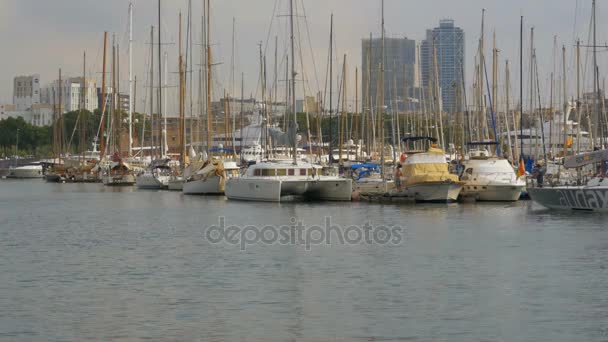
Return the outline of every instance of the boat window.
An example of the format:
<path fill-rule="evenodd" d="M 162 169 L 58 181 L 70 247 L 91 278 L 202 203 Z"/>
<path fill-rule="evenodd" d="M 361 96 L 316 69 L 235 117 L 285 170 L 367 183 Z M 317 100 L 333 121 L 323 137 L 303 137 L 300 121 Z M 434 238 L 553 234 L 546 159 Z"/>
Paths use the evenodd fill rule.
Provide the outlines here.
<path fill-rule="evenodd" d="M 287 169 L 277 169 L 277 176 L 285 176 L 287 173 Z M 291 168 L 290 171 L 292 171 Z"/>
<path fill-rule="evenodd" d="M 262 172 L 262 176 L 275 176 L 276 173 L 276 169 L 263 169 Z"/>
<path fill-rule="evenodd" d="M 468 175 L 472 175 L 473 173 L 473 168 L 469 168 L 465 171 Z"/>
<path fill-rule="evenodd" d="M 263 170 L 259 169 L 255 169 L 254 172 L 254 176 L 261 176 L 261 171 Z"/>
<path fill-rule="evenodd" d="M 295 175 L 295 169 L 288 169 L 288 175 L 291 176 Z"/>
<path fill-rule="evenodd" d="M 299 172 L 300 172 L 300 176 L 306 176 L 306 169 L 300 169 Z"/>

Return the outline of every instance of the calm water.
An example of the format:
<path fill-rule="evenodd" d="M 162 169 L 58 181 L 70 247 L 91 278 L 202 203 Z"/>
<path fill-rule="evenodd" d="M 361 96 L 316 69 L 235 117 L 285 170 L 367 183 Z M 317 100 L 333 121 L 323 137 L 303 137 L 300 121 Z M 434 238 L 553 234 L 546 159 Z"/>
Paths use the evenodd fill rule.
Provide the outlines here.
<path fill-rule="evenodd" d="M 185 197 L 180 193 L 105 188 L 101 185 L 47 184 L 42 181 L 4 181 L 0 181 L 0 340 L 13 341 L 153 340 L 196 341 L 563 341 L 608 341 L 608 216 L 585 213 L 554 213 L 528 203 L 476 205 L 377 205 L 364 203 L 270 204 L 231 202 L 219 197 Z M 218 216 L 224 216 L 228 225 L 287 225 L 294 216 L 309 225 L 322 224 L 325 216 L 331 216 L 333 223 L 346 226 L 370 221 L 371 225 L 402 225 L 404 239 L 397 245 L 362 244 L 313 245 L 308 252 L 303 245 L 253 244 L 242 251 L 237 244 L 208 242 L 205 228 L 218 223 Z"/>

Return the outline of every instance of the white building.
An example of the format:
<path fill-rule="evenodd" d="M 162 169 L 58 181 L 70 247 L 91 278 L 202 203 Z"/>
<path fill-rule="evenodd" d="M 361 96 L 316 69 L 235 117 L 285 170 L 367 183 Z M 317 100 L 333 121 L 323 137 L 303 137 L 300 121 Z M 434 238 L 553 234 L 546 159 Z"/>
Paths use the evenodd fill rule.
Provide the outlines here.
<path fill-rule="evenodd" d="M 13 103 L 16 107 L 16 111 L 24 111 L 32 109 L 32 105 L 41 103 L 40 82 L 40 76 L 37 74 L 27 76 L 18 76 L 14 78 L 13 97 Z"/>
<path fill-rule="evenodd" d="M 92 111 L 98 108 L 98 101 L 95 81 L 91 79 L 87 79 L 84 83 L 82 77 L 78 77 L 76 78 L 70 78 L 62 79 L 61 90 L 61 105 L 62 113 L 79 110 L 82 106 L 87 110 Z M 42 102 L 51 105 L 56 104 L 59 108 L 59 80 L 55 80 L 52 84 L 43 89 Z"/>

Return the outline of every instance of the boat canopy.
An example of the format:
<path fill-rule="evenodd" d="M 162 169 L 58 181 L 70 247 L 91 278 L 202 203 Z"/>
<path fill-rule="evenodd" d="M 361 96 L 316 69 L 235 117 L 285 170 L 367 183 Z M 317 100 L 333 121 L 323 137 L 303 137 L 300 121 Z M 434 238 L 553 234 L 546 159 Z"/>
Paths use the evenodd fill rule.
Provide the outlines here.
<path fill-rule="evenodd" d="M 361 168 L 372 169 L 376 169 L 380 168 L 380 165 L 376 164 L 366 163 L 368 164 L 355 164 L 350 166 L 351 170 L 356 170 Z"/>
<path fill-rule="evenodd" d="M 564 161 L 564 168 L 576 168 L 595 163 L 599 163 L 608 160 L 608 149 L 603 149 L 605 150 L 601 150 L 585 153 L 579 154 L 565 158 Z"/>
<path fill-rule="evenodd" d="M 442 149 L 432 147 L 425 153 L 421 153 L 410 156 L 406 161 L 403 167 L 403 174 L 406 185 L 411 185 L 424 183 L 447 182 L 458 182 L 458 176 L 450 173 L 445 159 L 445 155 Z"/>

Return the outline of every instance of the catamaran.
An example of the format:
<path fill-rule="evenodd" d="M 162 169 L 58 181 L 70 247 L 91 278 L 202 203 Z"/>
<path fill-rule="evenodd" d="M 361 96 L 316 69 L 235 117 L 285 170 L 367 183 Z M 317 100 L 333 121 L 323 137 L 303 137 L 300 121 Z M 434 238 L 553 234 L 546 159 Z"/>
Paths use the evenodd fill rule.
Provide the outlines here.
<path fill-rule="evenodd" d="M 290 57 L 291 77 L 290 81 L 291 93 L 291 111 L 293 118 L 288 131 L 287 137 L 292 149 L 292 161 L 280 161 L 266 160 L 252 165 L 238 177 L 226 180 L 225 193 L 227 198 L 233 200 L 267 201 L 278 202 L 290 199 L 303 199 L 349 201 L 352 195 L 352 180 L 333 175 L 325 175 L 321 166 L 298 160 L 297 145 L 296 98 L 296 89 L 295 54 L 293 13 L 293 0 L 290 0 L 290 22 L 291 32 L 290 36 L 291 50 Z"/>

